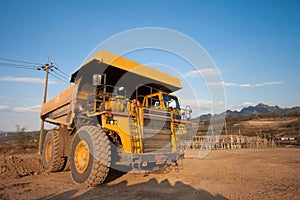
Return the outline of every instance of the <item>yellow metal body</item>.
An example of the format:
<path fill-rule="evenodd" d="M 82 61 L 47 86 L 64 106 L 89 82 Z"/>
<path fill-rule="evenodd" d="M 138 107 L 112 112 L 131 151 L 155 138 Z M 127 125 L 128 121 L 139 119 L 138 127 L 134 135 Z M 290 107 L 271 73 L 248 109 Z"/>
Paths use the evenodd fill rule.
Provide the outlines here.
<path fill-rule="evenodd" d="M 61 93 L 59 94 L 42 105 L 41 112 L 41 118 L 47 122 L 59 125 L 63 125 L 70 126 L 72 122 L 74 115 L 74 113 L 72 113 L 72 98 L 74 89 L 74 85 L 72 85 Z"/>
<path fill-rule="evenodd" d="M 177 152 L 177 141 L 179 140 L 179 136 L 186 133 L 186 126 L 191 122 L 184 120 L 179 120 L 174 117 L 174 115 L 181 115 L 181 110 L 168 109 L 164 104 L 162 95 L 167 93 L 159 92 L 146 96 L 143 103 L 140 107 L 136 107 L 132 108 L 128 102 L 127 109 L 118 110 L 118 108 L 114 105 L 116 101 L 110 99 L 107 103 L 106 108 L 110 108 L 108 114 L 104 114 L 105 112 L 94 113 L 91 115 L 100 115 L 101 113 L 103 125 L 101 126 L 104 128 L 115 132 L 119 135 L 122 142 L 122 146 L 125 152 L 130 153 L 142 153 L 143 145 L 142 139 L 141 139 L 136 135 L 132 136 L 130 128 L 130 120 L 132 120 L 134 124 L 139 131 L 140 137 L 143 138 L 144 116 L 143 117 L 144 110 L 150 107 L 147 100 L 153 97 L 157 96 L 160 101 L 160 106 L 155 107 L 150 109 L 157 110 L 161 110 L 165 111 L 170 114 L 170 124 L 171 134 L 172 152 Z M 124 105 L 126 101 L 119 98 L 117 103 Z M 134 145 L 132 144 L 133 140 L 138 142 Z M 136 145 L 142 148 L 132 148 Z M 116 109 L 110 109 L 114 107 Z M 174 95 L 171 96 L 175 97 Z"/>
<path fill-rule="evenodd" d="M 129 152 L 133 151 L 131 149 L 131 138 L 130 133 L 128 120 L 128 116 L 119 116 L 115 115 L 111 118 L 104 115 L 102 115 L 102 120 L 103 122 L 107 122 L 108 119 L 115 121 L 117 123 L 113 124 L 109 123 L 104 123 L 102 127 L 115 132 L 119 135 L 122 142 L 122 146 L 124 151 L 129 153 Z"/>
<path fill-rule="evenodd" d="M 128 59 L 123 57 L 104 50 L 101 50 L 87 61 L 85 62 L 81 68 L 82 69 L 89 66 L 88 65 L 89 63 L 93 61 L 97 61 L 99 63 L 105 63 L 107 64 L 115 67 L 138 75 L 142 77 L 149 78 L 149 79 L 164 83 L 171 86 L 176 90 L 181 89 L 182 87 L 180 79 L 162 72 L 161 72 L 149 67 Z M 77 71 L 72 75 L 71 82 L 75 82 L 76 73 L 79 71 Z"/>
<path fill-rule="evenodd" d="M 113 66 L 115 71 L 120 70 L 131 72 L 142 79 L 152 80 L 155 84 L 152 86 L 157 86 L 156 92 L 146 95 L 140 106 L 132 106 L 131 102 L 123 96 L 113 96 L 113 94 L 106 93 L 102 99 L 96 98 L 92 103 L 92 107 L 87 108 L 90 110 L 86 113 L 88 117 L 99 116 L 102 122 L 101 127 L 108 132 L 116 133 L 120 138 L 124 152 L 129 153 L 143 153 L 144 145 L 143 141 L 144 133 L 144 116 L 145 110 L 160 111 L 166 113 L 169 123 L 171 149 L 171 153 L 177 152 L 178 139 L 180 135 L 185 134 L 187 125 L 191 122 L 178 119 L 175 117 L 181 115 L 181 110 L 167 108 L 162 95 L 168 95 L 177 98 L 173 95 L 168 94 L 182 88 L 180 79 L 158 71 L 148 67 L 106 51 L 100 51 L 83 65 L 81 69 L 87 68 L 90 62 L 105 63 L 110 66 Z M 73 123 L 76 114 L 82 110 L 84 105 L 78 104 L 74 104 L 75 100 L 79 102 L 87 102 L 91 95 L 91 91 L 79 86 L 83 77 L 77 77 L 78 70 L 72 76 L 71 81 L 76 83 L 47 102 L 42 106 L 41 113 L 41 118 L 47 122 L 54 124 L 66 126 L 70 130 L 74 130 Z M 75 166 L 79 172 L 83 173 L 86 169 L 89 159 L 88 155 L 89 151 L 84 141 L 77 144 L 75 152 L 79 155 L 74 158 L 84 158 L 84 160 L 77 160 Z M 157 105 L 152 106 L 151 100 L 157 97 L 158 102 Z M 159 91 L 163 86 L 165 87 L 164 91 Z"/>

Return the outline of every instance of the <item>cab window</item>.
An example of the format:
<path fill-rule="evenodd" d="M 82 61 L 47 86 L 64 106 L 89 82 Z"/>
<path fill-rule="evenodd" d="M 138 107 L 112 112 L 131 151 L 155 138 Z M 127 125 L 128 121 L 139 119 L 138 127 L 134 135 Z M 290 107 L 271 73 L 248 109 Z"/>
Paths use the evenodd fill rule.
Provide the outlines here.
<path fill-rule="evenodd" d="M 160 106 L 159 96 L 157 95 L 155 96 L 154 96 L 150 98 L 148 98 L 148 107 L 156 108 Z"/>
<path fill-rule="evenodd" d="M 164 103 L 166 108 L 170 108 L 178 110 L 180 110 L 180 107 L 177 97 L 175 96 L 164 94 L 163 93 L 163 97 Z"/>

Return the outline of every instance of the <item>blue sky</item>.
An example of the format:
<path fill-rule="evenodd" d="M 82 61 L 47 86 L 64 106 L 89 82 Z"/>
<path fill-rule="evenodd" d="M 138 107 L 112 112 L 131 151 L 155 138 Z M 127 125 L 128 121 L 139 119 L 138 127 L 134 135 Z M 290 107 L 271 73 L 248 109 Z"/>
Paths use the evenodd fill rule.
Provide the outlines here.
<path fill-rule="evenodd" d="M 52 61 L 58 64 L 63 71 L 70 74 L 76 70 L 94 47 L 111 36 L 120 32 L 135 28 L 146 27 L 161 27 L 175 30 L 187 35 L 203 46 L 215 63 L 221 75 L 226 94 L 226 109 L 239 109 L 244 106 L 262 103 L 284 107 L 299 106 L 300 98 L 299 88 L 300 60 L 300 1 L 294 1 L 201 1 L 73 1 L 36 1 L 30 0 L 8 1 L 0 0 L 0 58 L 7 58 L 32 62 L 45 63 L 49 55 Z M 1 89 L 0 98 L 0 130 L 15 130 L 15 125 L 25 126 L 29 130 L 37 130 L 39 126 L 39 108 L 42 101 L 44 72 L 40 71 L 18 69 L 0 66 L 0 85 Z M 166 53 L 160 53 L 149 51 L 142 51 L 128 56 L 138 62 L 143 63 L 160 63 L 172 66 L 179 72 L 188 73 L 187 63 Z M 210 112 L 212 103 L 202 78 L 190 78 L 190 84 L 199 85 L 198 92 L 199 114 Z M 49 76 L 52 82 L 49 86 L 48 98 L 53 97 L 69 85 Z M 183 99 L 186 94 L 179 92 Z"/>

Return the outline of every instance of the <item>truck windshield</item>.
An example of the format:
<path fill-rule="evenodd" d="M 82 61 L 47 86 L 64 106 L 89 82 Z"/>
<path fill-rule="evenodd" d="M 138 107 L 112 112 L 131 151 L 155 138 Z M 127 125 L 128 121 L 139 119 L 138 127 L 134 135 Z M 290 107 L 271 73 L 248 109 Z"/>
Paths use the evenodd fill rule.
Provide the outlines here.
<path fill-rule="evenodd" d="M 163 98 L 165 106 L 168 108 L 172 108 L 178 110 L 180 110 L 180 107 L 177 97 L 175 96 L 164 94 L 163 93 Z"/>

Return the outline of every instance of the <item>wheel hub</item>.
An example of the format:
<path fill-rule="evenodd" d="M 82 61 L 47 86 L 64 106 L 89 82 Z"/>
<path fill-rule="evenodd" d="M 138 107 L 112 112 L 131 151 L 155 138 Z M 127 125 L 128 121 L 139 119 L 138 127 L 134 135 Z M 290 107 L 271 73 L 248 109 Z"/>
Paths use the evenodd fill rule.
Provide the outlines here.
<path fill-rule="evenodd" d="M 52 158 L 52 144 L 50 140 L 48 141 L 47 142 L 45 152 L 45 159 L 48 164 L 51 160 Z"/>
<path fill-rule="evenodd" d="M 82 174 L 83 173 L 87 170 L 89 162 L 90 156 L 89 146 L 85 140 L 80 140 L 76 146 L 75 150 L 74 159 L 75 167 L 78 172 Z"/>

